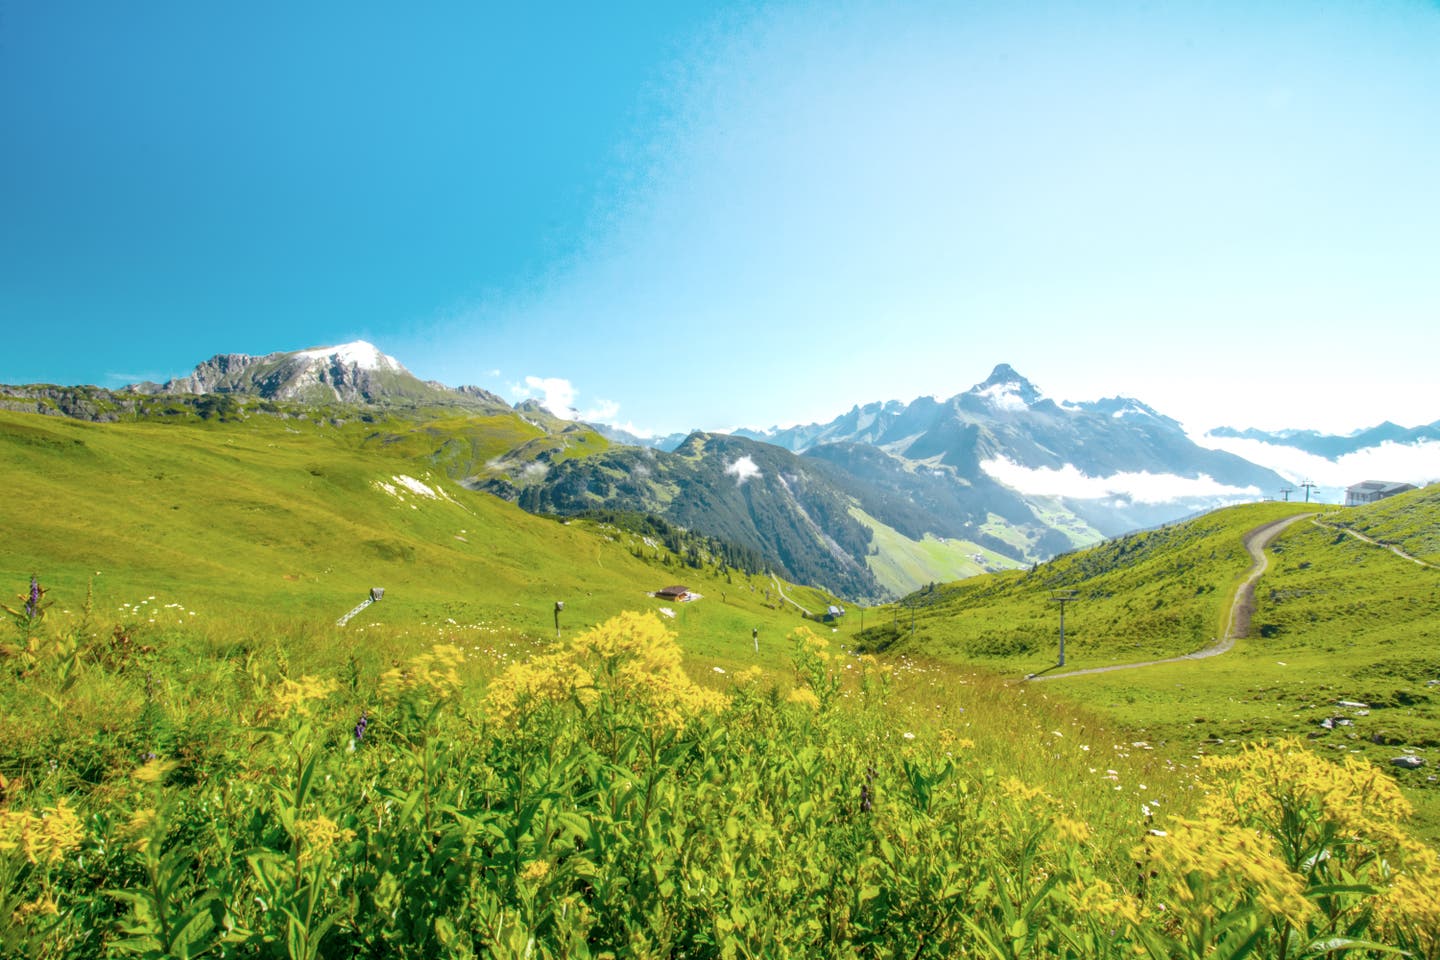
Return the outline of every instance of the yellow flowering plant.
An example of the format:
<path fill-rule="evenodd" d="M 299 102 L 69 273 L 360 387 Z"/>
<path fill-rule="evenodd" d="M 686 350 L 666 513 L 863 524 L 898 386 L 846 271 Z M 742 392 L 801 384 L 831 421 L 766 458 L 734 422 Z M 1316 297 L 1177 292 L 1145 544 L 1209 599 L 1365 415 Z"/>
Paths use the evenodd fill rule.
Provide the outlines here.
<path fill-rule="evenodd" d="M 1172 817 L 1131 853 L 1147 880 L 1145 922 L 1135 932 L 1153 956 L 1174 955 L 1178 942 L 1186 945 L 1181 955 L 1206 956 L 1219 944 L 1234 949 L 1270 934 L 1278 944 L 1297 944 L 1297 952 L 1380 949 L 1373 936 L 1407 944 L 1416 954 L 1433 957 L 1440 948 L 1440 926 L 1440 860 L 1431 849 L 1412 839 L 1403 826 L 1412 809 L 1392 780 L 1374 766 L 1349 757 L 1336 764 L 1319 757 L 1295 739 L 1252 745 L 1232 756 L 1205 758 L 1201 766 L 1202 797 L 1196 818 Z"/>
<path fill-rule="evenodd" d="M 646 725 L 673 730 L 683 726 L 690 718 L 718 709 L 726 703 L 725 695 L 696 684 L 684 673 L 677 636 L 666 629 L 654 613 L 625 612 L 573 638 L 564 649 L 511 666 L 490 684 L 485 701 L 486 715 L 503 726 L 513 726 L 527 710 L 545 705 L 574 704 L 587 713 L 601 704 L 611 713 L 632 713 Z"/>
<path fill-rule="evenodd" d="M 64 861 L 79 848 L 84 839 L 84 830 L 79 818 L 67 798 L 37 812 L 12 808 L 8 803 L 14 790 L 5 793 L 6 806 L 0 806 L 0 950 L 20 954 L 22 946 L 36 955 L 42 952 L 38 945 L 45 942 L 60 913 L 54 874 Z"/>
<path fill-rule="evenodd" d="M 828 640 L 807 627 L 799 626 L 790 634 L 791 648 L 791 662 L 794 668 L 797 690 L 806 689 L 812 694 L 800 701 L 809 705 L 813 699 L 815 709 L 822 713 L 828 710 L 839 693 L 842 681 L 839 671 L 835 670 L 834 655 L 830 649 Z"/>

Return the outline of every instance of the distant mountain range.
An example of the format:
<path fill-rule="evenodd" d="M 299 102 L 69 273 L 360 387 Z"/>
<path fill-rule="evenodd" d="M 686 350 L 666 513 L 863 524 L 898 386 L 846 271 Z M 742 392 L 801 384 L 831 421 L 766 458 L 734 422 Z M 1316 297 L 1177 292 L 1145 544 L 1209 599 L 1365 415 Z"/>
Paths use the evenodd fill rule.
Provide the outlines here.
<path fill-rule="evenodd" d="M 1354 453 L 1388 443 L 1411 445 L 1422 442 L 1440 442 L 1440 421 L 1413 428 L 1405 428 L 1387 421 L 1380 425 L 1343 436 L 1322 434 L 1312 430 L 1285 430 L 1270 432 L 1253 429 L 1237 430 L 1226 426 L 1209 431 L 1210 437 L 1252 440 L 1275 446 L 1294 448 L 1333 461 Z"/>
<path fill-rule="evenodd" d="M 598 455 L 567 461 L 527 484 L 495 477 L 489 488 L 535 509 L 570 513 L 603 505 L 646 511 L 754 546 L 783 560 L 791 574 L 856 596 L 907 590 L 926 580 L 1028 563 L 1129 530 L 1156 525 L 1232 502 L 1261 499 L 1285 486 L 1282 476 L 1239 457 L 1196 445 L 1179 424 L 1137 400 L 1121 397 L 1080 404 L 1056 404 L 1010 366 L 1002 364 L 983 382 L 945 401 L 932 398 L 858 406 L 831 422 L 764 431 L 688 435 L 668 456 L 663 450 L 619 447 Z M 820 550 L 796 550 L 795 543 L 820 544 Z"/>
<path fill-rule="evenodd" d="M 984 381 L 944 401 L 933 397 L 858 405 L 828 423 L 724 434 L 700 432 L 649 441 L 609 427 L 562 420 L 530 400 L 513 407 L 489 391 L 423 381 L 367 342 L 264 355 L 220 354 L 200 364 L 190 375 L 161 384 L 143 383 L 119 391 L 38 385 L 0 388 L 0 407 L 99 420 L 175 413 L 188 408 L 203 417 L 275 412 L 274 405 L 378 407 L 417 424 L 414 432 L 393 439 L 432 448 L 431 461 L 462 483 L 513 500 L 531 511 L 567 514 L 596 509 L 638 510 L 751 550 L 794 581 L 821 584 L 842 595 L 873 599 L 908 591 L 920 584 L 1030 563 L 1125 532 L 1169 522 L 1228 503 L 1277 497 L 1288 477 L 1241 456 L 1195 443 L 1177 422 L 1132 397 L 1057 404 L 1010 366 L 1000 363 Z M 1324 456 L 1382 442 L 1424 444 L 1440 437 L 1436 424 L 1410 431 L 1386 423 L 1361 435 L 1340 439 L 1307 432 L 1215 431 L 1216 443 L 1286 444 Z M 473 416 L 436 427 L 436 408 Z"/>
<path fill-rule="evenodd" d="M 893 402 L 856 407 L 832 422 L 772 431 L 736 431 L 741 435 L 801 452 L 826 444 L 863 442 L 909 461 L 948 464 L 969 476 L 1000 459 L 1030 470 L 1060 470 L 1070 465 L 1086 477 L 1101 478 L 1124 473 L 1152 472 L 1195 479 L 1205 475 L 1235 490 L 1235 494 L 1257 496 L 1279 478 L 1237 457 L 1198 447 L 1188 438 L 1180 424 L 1135 399 L 1119 397 L 1088 403 L 1056 404 L 1007 364 L 1001 364 L 981 383 L 945 401 L 926 396 L 907 404 Z"/>

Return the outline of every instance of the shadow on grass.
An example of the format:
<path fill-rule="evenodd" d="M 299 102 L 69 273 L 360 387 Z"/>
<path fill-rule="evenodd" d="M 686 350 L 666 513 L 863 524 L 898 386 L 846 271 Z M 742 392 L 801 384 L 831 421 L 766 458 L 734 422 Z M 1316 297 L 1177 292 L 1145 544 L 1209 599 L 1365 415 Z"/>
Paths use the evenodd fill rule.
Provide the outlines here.
<path fill-rule="evenodd" d="M 1052 672 L 1061 668 L 1061 664 L 1052 664 L 1041 670 L 1026 674 L 1021 678 L 1022 682 L 1042 677 Z"/>

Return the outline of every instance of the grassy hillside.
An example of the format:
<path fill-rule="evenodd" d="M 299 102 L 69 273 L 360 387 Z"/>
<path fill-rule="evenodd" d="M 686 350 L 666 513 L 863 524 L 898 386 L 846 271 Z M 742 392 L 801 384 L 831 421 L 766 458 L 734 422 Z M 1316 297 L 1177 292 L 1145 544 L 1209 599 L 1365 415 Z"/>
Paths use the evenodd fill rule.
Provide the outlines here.
<path fill-rule="evenodd" d="M 1011 569 L 1019 565 L 1017 561 L 971 541 L 941 538 L 927 532 L 920 540 L 912 539 L 866 514 L 858 508 L 852 508 L 852 515 L 873 532 L 872 551 L 866 561 L 879 583 L 894 594 L 902 595 L 925 583 L 936 581 L 951 581 L 972 577 L 991 570 Z"/>
<path fill-rule="evenodd" d="M 1419 808 L 1428 833 L 1440 831 L 1440 684 L 1440 609 L 1440 570 L 1420 566 L 1326 524 L 1340 522 L 1359 530 L 1390 530 L 1413 546 L 1440 525 L 1440 509 L 1432 491 L 1418 491 L 1380 504 L 1331 512 L 1290 526 L 1271 546 L 1271 565 L 1258 584 L 1250 635 L 1221 657 L 1045 681 L 1044 692 L 1099 710 L 1150 748 L 1172 757 L 1233 752 L 1246 742 L 1299 735 L 1334 756 L 1359 755 L 1392 771 Z M 897 626 L 870 627 L 864 640 L 871 645 L 989 665 L 1018 675 L 1045 670 L 1055 663 L 1059 613 L 1049 597 L 1056 590 L 1075 591 L 1080 599 L 1066 608 L 1067 670 L 1172 656 L 1196 650 L 1219 632 L 1234 584 L 1251 562 L 1239 542 L 1244 532 L 1277 517 L 1316 509 L 1302 504 L 1266 504 L 1232 508 L 1171 528 L 1125 537 L 1042 565 L 1032 572 L 979 578 L 910 597 L 916 618 L 912 641 L 907 605 L 871 613 L 873 623 L 891 613 Z M 1427 762 L 1415 771 L 1393 767 L 1388 761 L 1410 751 Z M 1368 705 L 1356 708 L 1338 707 L 1340 700 Z"/>
<path fill-rule="evenodd" d="M 1440 831 L 1440 689 L 1440 613 L 1440 570 L 1425 568 L 1321 525 L 1301 522 L 1284 533 L 1273 548 L 1273 568 L 1262 579 L 1250 636 L 1225 656 L 1199 662 L 1056 680 L 1046 688 L 1096 706 L 1149 740 L 1173 750 L 1233 751 L 1239 742 L 1288 735 L 1304 736 L 1328 754 L 1362 756 L 1393 772 L 1414 799 L 1431 832 Z M 1390 765 L 1390 760 L 1407 752 L 1423 758 L 1426 765 L 1411 771 Z M 1365 707 L 1340 707 L 1342 700 Z M 1401 509 L 1421 509 L 1415 502 Z"/>
<path fill-rule="evenodd" d="M 112 613 L 153 595 L 159 604 L 178 602 L 201 617 L 239 614 L 333 621 L 363 599 L 372 585 L 386 588 L 385 599 L 351 624 L 482 619 L 516 631 L 553 634 L 553 604 L 565 601 L 562 627 L 578 628 L 650 600 L 644 594 L 679 579 L 715 599 L 729 586 L 715 563 L 698 570 L 663 549 L 644 551 L 622 536 L 587 523 L 562 524 L 454 483 L 433 457 L 435 447 L 414 437 L 430 428 L 405 421 L 340 423 L 255 416 L 238 422 L 128 423 L 101 424 L 0 412 L 0 462 L 9 495 L 0 502 L 0 524 L 17 533 L 0 546 L 0 582 L 18 591 L 35 573 L 73 608 L 93 585 L 97 606 Z M 683 615 L 748 635 L 754 619 L 767 623 L 792 616 L 735 587 L 727 601 L 692 605 Z M 481 419 L 465 428 L 483 451 L 488 428 L 498 432 L 497 450 L 527 428 L 515 417 L 497 425 Z M 453 438 L 461 431 L 442 423 L 434 428 Z"/>
<path fill-rule="evenodd" d="M 1058 605 L 1051 600 L 1057 592 L 1075 593 L 1079 600 L 1066 609 L 1067 666 L 1078 668 L 1185 654 L 1203 647 L 1222 635 L 1231 592 L 1251 561 L 1241 541 L 1245 532 L 1270 520 L 1304 511 L 1304 505 L 1275 503 L 1240 506 L 1219 511 L 1190 522 L 1122 537 L 1036 565 L 1032 569 L 976 578 L 911 594 L 892 611 L 896 623 L 907 621 L 903 630 L 877 626 L 861 641 L 870 648 L 925 652 L 932 656 L 963 659 L 1022 674 L 1044 669 L 1056 661 L 1058 634 Z"/>
<path fill-rule="evenodd" d="M 1440 564 L 1440 524 L 1435 521 L 1440 512 L 1440 483 L 1425 488 L 1358 508 L 1349 508 L 1328 512 L 1324 518 L 1325 522 L 1354 531 L 1386 544 L 1396 546 L 1405 553 L 1433 564 Z"/>
<path fill-rule="evenodd" d="M 953 651 L 1013 616 L 1049 622 L 1054 610 L 1028 589 L 1077 589 L 1120 641 L 1079 643 L 1084 656 L 1119 655 L 1142 641 L 1163 650 L 1167 622 L 1209 624 L 1247 557 L 1229 541 L 1288 507 L 1248 507 L 916 598 L 917 641 L 891 635 L 883 663 L 842 654 L 864 615 L 871 626 L 891 611 L 850 611 L 842 622 L 792 636 L 797 603 L 817 611 L 835 598 L 716 563 L 702 540 L 667 542 L 626 516 L 549 521 L 453 482 L 409 423 L 280 419 L 99 425 L 0 412 L 0 465 L 10 494 L 1 505 L 0 583 L 12 584 L 0 639 L 0 953 L 11 955 L 439 956 L 764 955 L 780 942 L 807 956 L 1204 956 L 1245 941 L 1270 956 L 1293 938 L 1324 946 L 1346 932 L 1434 956 L 1440 861 L 1406 834 L 1404 802 L 1364 767 L 1323 764 L 1297 743 L 1218 765 L 1175 749 L 1189 702 L 1131 681 L 1115 691 L 1088 680 L 1033 683 L 914 655 L 956 609 Z M 1272 662 L 1353 663 L 1353 676 L 1306 692 L 1371 696 L 1377 732 L 1422 728 L 1423 686 L 1392 684 L 1425 668 L 1401 613 L 1352 590 L 1358 578 L 1433 628 L 1436 599 L 1407 578 L 1427 571 L 1334 531 L 1307 526 L 1282 544 L 1279 592 L 1256 612 Z M 1263 733 L 1257 717 L 1298 706 L 1271 688 L 1242 705 L 1226 701 L 1265 676 L 1252 664 L 1206 694 L 1206 732 Z M 1335 626 L 1373 619 L 1371 630 L 1317 653 L 1311 609 L 1333 610 Z M 1269 799 L 1288 817 L 1277 827 L 1255 810 L 1220 801 L 1239 795 Z M 332 623 L 374 585 L 387 597 L 341 630 Z M 644 594 L 678 581 L 705 598 L 669 605 Z M 25 612 L 29 574 L 44 586 L 34 617 Z M 1189 668 L 1242 664 L 1238 654 Z M 556 640 L 552 603 L 566 601 Z"/>

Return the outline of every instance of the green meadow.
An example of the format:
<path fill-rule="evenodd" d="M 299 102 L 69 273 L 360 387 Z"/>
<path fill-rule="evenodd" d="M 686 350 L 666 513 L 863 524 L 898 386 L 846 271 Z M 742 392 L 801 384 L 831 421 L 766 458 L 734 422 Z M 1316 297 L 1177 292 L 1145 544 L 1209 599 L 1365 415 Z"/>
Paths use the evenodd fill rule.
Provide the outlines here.
<path fill-rule="evenodd" d="M 696 537 L 675 551 L 635 522 L 540 518 L 457 482 L 485 465 L 583 455 L 604 442 L 510 418 L 347 411 L 99 424 L 0 412 L 0 459 L 6 480 L 0 650 L 0 955 L 38 957 L 331 957 L 380 956 L 1290 957 L 1335 953 L 1440 957 L 1440 872 L 1429 766 L 1391 776 L 1390 752 L 1431 747 L 1437 572 L 1303 519 L 1276 541 L 1248 638 L 1211 660 L 1039 682 L 1021 680 L 1053 663 L 1057 591 L 1079 596 L 1066 615 L 1072 668 L 1183 654 L 1222 634 L 1231 596 L 1250 562 L 1239 538 L 1302 505 L 1259 504 L 1116 540 L 1024 570 L 938 585 L 888 609 L 850 609 L 837 624 L 802 618 L 843 599 L 728 566 Z M 1435 516 L 1422 490 L 1408 516 L 1391 503 L 1386 534 L 1414 544 Z M 671 604 L 648 595 L 684 583 L 703 599 Z M 376 586 L 385 598 L 336 626 Z"/>
<path fill-rule="evenodd" d="M 1027 570 L 968 579 L 917 592 L 882 612 L 895 626 L 879 626 L 864 641 L 870 648 L 920 650 L 931 656 L 984 664 L 1002 672 L 1022 675 L 1052 666 L 1058 654 L 1058 595 L 1074 594 L 1078 601 L 1067 609 L 1067 668 L 1076 669 L 1176 656 L 1200 649 L 1224 636 L 1232 592 L 1252 562 L 1241 541 L 1245 531 L 1302 511 L 1303 505 L 1264 503 L 1218 511 L 1186 523 L 1133 534 L 1061 556 Z"/>
<path fill-rule="evenodd" d="M 1440 524 L 1436 493 L 1428 488 L 1360 509 L 1277 502 L 1230 508 L 1172 527 L 1129 535 L 1040 565 L 1034 571 L 963 581 L 918 594 L 875 614 L 881 623 L 860 640 L 864 646 L 933 656 L 950 662 L 982 664 L 1012 678 L 1035 674 L 1046 693 L 1096 710 L 1155 750 L 1176 757 L 1230 753 L 1258 740 L 1298 736 L 1326 755 L 1363 757 L 1394 776 L 1418 808 L 1426 835 L 1440 836 L 1440 683 L 1440 610 L 1440 571 L 1348 535 L 1347 530 L 1368 531 L 1421 551 Z M 1051 674 L 1175 657 L 1201 650 L 1224 636 L 1234 592 L 1251 562 L 1241 543 L 1245 533 L 1274 519 L 1302 515 L 1271 544 L 1269 566 L 1257 586 L 1250 630 L 1223 656 L 1066 677 Z M 1075 595 L 1066 606 L 1066 667 L 1057 668 L 1059 612 L 1054 596 Z M 1425 767 L 1398 768 L 1389 761 L 1409 753 L 1425 759 Z"/>

